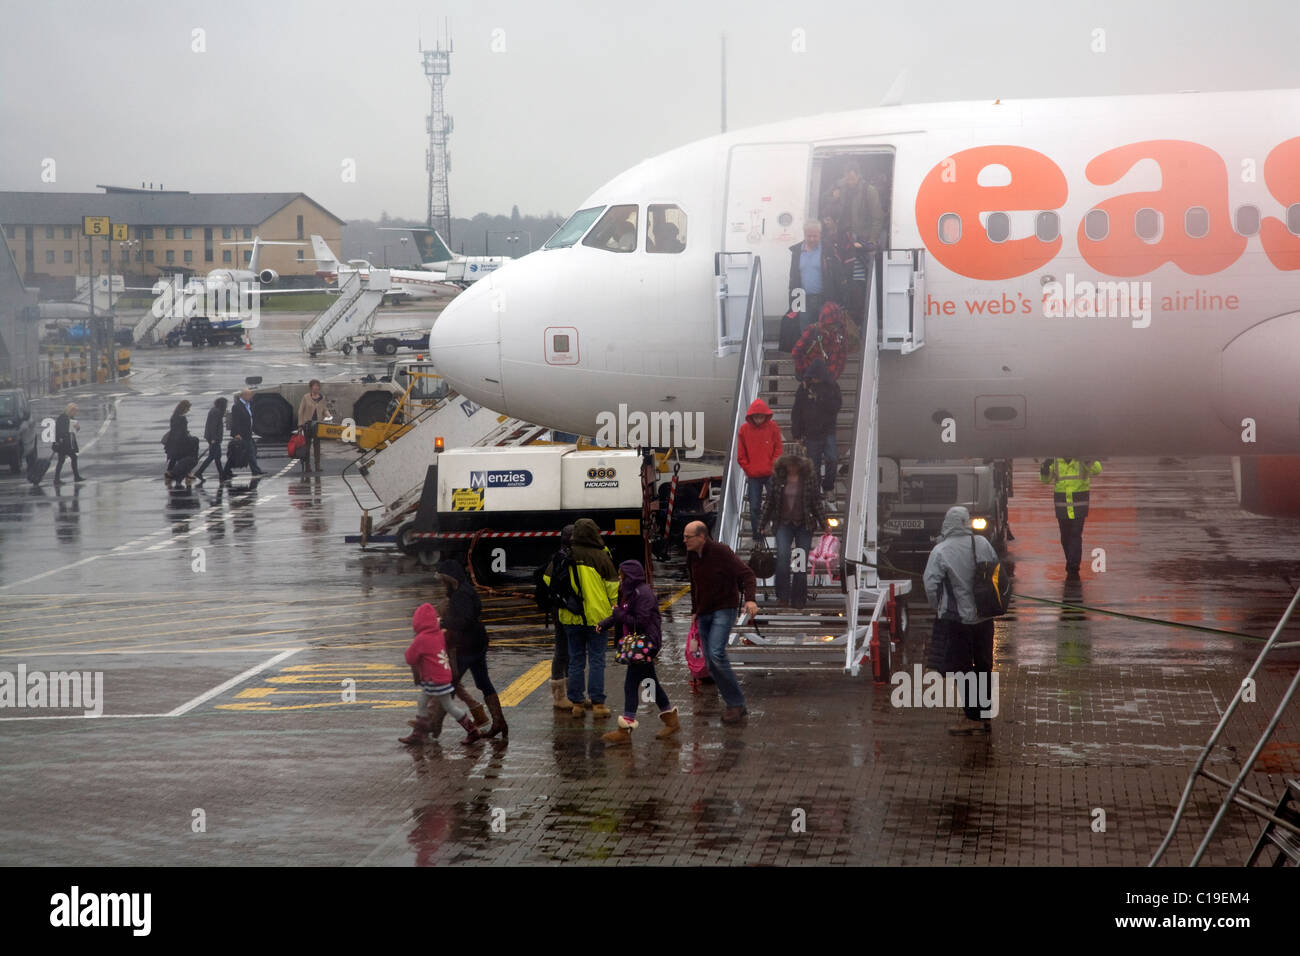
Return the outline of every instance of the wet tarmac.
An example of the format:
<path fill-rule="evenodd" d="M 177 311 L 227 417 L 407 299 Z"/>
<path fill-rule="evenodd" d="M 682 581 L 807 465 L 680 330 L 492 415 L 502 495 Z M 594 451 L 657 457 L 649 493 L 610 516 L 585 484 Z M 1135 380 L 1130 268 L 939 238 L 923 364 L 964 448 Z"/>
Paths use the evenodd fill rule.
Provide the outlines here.
<path fill-rule="evenodd" d="M 130 380 L 42 397 L 37 410 L 51 418 L 71 399 L 80 405 L 83 484 L 34 489 L 19 477 L 0 473 L 0 673 L 102 672 L 102 718 L 71 709 L 0 707 L 0 864 L 661 864 L 1130 865 L 1146 863 L 1165 833 L 1192 764 L 1266 636 L 1300 583 L 1300 527 L 1238 510 L 1226 460 L 1106 460 L 1085 531 L 1085 553 L 1102 547 L 1106 565 L 1067 585 L 1050 499 L 1031 462 L 1018 462 L 1011 514 L 1018 603 L 995 631 L 1001 707 L 991 736 L 950 737 L 951 710 L 891 707 L 889 686 L 835 672 L 741 671 L 750 713 L 743 725 L 724 727 L 714 689 L 692 693 L 682 655 L 690 608 L 675 566 L 659 568 L 666 632 L 659 673 L 684 727 L 671 741 L 653 739 L 658 723 L 645 705 L 631 747 L 609 748 L 599 738 L 613 723 L 553 710 L 548 693 L 550 634 L 522 588 L 486 594 L 492 670 L 510 725 L 510 741 L 461 746 L 459 731 L 412 752 L 397 743 L 416 700 L 403 659 L 413 606 L 438 594 L 431 575 L 406 557 L 344 544 L 360 513 L 338 474 L 351 456 L 327 442 L 323 474 L 303 482 L 280 448 L 261 445 L 264 480 L 169 491 L 163 487 L 160 436 L 178 399 L 191 399 L 190 430 L 200 432 L 205 407 L 255 374 L 268 382 L 350 378 L 386 364 L 372 355 L 303 360 L 289 319 L 275 319 L 254 334 L 254 350 L 136 350 Z M 1274 709 L 1300 658 L 1284 650 L 1261 673 L 1257 703 L 1245 706 L 1210 767 L 1231 777 Z M 1250 776 L 1250 789 L 1273 797 L 1300 768 L 1300 720 L 1293 706 Z M 1260 824 L 1234 809 L 1206 861 L 1239 866 L 1249 853 Z M 1204 783 L 1165 862 L 1186 863 L 1219 801 Z M 921 660 L 931 620 L 915 603 L 911 634 L 896 669 Z M 621 698 L 623 669 L 610 662 L 605 677 L 611 707 Z M 1080 605 L 1219 631 L 1197 630 L 1080 609 Z"/>

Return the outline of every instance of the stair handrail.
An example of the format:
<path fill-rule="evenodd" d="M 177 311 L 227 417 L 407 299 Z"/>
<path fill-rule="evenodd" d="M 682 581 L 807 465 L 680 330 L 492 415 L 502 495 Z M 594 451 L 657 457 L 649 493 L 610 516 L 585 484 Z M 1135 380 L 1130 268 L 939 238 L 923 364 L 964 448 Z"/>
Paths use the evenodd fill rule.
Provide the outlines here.
<path fill-rule="evenodd" d="M 749 405 L 758 395 L 764 347 L 763 308 L 760 256 L 753 256 L 748 292 L 745 333 L 738 364 L 734 397 L 733 422 L 727 463 L 724 475 L 719 517 L 715 538 L 735 551 L 739 537 L 741 507 L 745 492 L 744 472 L 739 465 L 737 457 L 737 446 L 739 430 L 745 419 Z"/>

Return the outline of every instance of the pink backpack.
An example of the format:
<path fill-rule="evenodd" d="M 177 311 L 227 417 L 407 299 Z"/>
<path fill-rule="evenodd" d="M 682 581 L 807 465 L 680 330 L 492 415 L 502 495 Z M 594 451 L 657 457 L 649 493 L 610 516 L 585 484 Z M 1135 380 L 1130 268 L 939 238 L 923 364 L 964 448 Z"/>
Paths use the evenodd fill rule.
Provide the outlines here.
<path fill-rule="evenodd" d="M 707 658 L 703 649 L 697 622 L 693 620 L 685 645 L 685 655 L 692 686 L 693 693 L 698 691 L 698 685 L 701 680 L 709 676 Z"/>
<path fill-rule="evenodd" d="M 822 535 L 817 544 L 810 554 L 810 563 L 812 572 L 816 576 L 818 563 L 822 565 L 828 577 L 833 580 L 837 572 L 840 553 L 840 541 L 832 534 L 828 532 Z"/>

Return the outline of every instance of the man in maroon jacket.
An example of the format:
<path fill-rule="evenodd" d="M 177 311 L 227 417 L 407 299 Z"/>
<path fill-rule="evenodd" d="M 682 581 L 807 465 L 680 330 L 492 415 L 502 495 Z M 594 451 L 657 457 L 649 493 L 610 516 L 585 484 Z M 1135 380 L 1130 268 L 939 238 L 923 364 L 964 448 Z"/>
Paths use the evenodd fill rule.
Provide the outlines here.
<path fill-rule="evenodd" d="M 709 538 L 706 524 L 695 520 L 684 528 L 684 541 L 687 548 L 694 622 L 707 657 L 708 667 L 726 706 L 722 721 L 735 724 L 747 713 L 744 696 L 727 658 L 726 649 L 731 630 L 737 619 L 737 608 L 743 591 L 745 613 L 752 617 L 758 612 L 755 600 L 756 579 L 752 570 L 725 545 Z"/>

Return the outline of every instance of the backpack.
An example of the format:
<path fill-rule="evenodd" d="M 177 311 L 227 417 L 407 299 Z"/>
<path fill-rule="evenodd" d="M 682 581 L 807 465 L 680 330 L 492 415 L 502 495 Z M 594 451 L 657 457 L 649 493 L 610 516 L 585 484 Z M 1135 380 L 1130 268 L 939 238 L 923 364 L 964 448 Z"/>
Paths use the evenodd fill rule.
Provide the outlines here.
<path fill-rule="evenodd" d="M 1001 565 L 1000 561 L 979 561 L 976 555 L 975 535 L 971 534 L 972 556 L 975 570 L 972 589 L 976 610 L 980 618 L 985 619 L 1000 616 L 1006 613 L 1009 599 L 1010 579 Z"/>
<path fill-rule="evenodd" d="M 549 588 L 549 596 L 553 605 L 583 618 L 584 624 L 586 620 L 584 602 L 573 581 L 573 572 L 576 566 L 570 550 L 564 548 L 556 554 L 551 563 L 551 582 Z"/>

